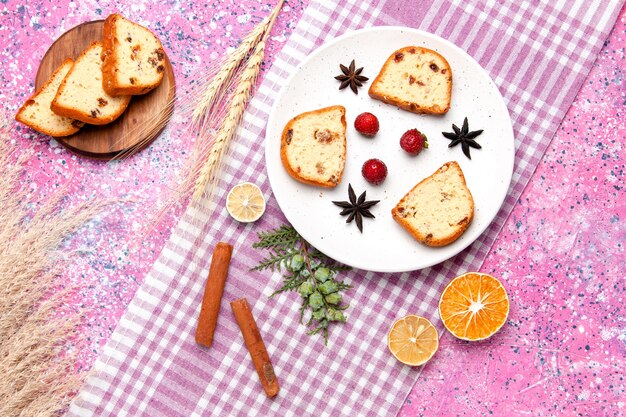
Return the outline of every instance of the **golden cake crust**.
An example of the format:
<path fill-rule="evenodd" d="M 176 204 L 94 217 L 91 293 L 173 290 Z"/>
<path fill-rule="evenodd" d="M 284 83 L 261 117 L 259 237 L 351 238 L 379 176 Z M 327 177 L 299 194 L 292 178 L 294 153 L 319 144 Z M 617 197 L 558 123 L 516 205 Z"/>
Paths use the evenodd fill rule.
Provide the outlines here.
<path fill-rule="evenodd" d="M 383 66 L 381 70 L 370 86 L 368 94 L 373 98 L 414 113 L 432 114 L 443 115 L 449 110 L 452 92 L 452 70 L 447 60 L 437 52 L 426 48 L 414 46 L 407 46 L 392 53 Z"/>
<path fill-rule="evenodd" d="M 418 241 L 428 246 L 438 247 L 447 245 L 458 239 L 467 229 L 473 220 L 474 212 L 474 201 L 470 191 L 467 186 L 463 172 L 456 161 L 446 163 L 431 175 L 418 183 L 405 195 L 391 211 L 393 219 L 412 235 Z"/>
<path fill-rule="evenodd" d="M 57 115 L 50 110 L 50 105 L 62 81 L 71 68 L 74 62 L 71 58 L 67 58 L 62 64 L 58 66 L 41 88 L 40 88 L 31 96 L 26 101 L 18 111 L 15 117 L 17 121 L 41 133 L 55 137 L 63 137 L 71 135 L 77 132 L 84 125 L 80 121 Z"/>
<path fill-rule="evenodd" d="M 117 14 L 112 14 L 105 20 L 103 30 L 103 51 L 102 55 L 103 87 L 106 92 L 112 96 L 127 95 L 138 95 L 145 94 L 157 87 L 161 83 L 165 70 L 165 54 L 161 42 L 150 30 Z"/>
<path fill-rule="evenodd" d="M 346 159 L 346 131 L 345 108 L 341 106 L 331 106 L 320 109 L 303 113 L 290 120 L 283 130 L 281 137 L 280 155 L 283 166 L 289 175 L 300 182 L 320 187 L 331 188 L 337 186 L 341 181 Z"/>
<path fill-rule="evenodd" d="M 72 67 L 63 80 L 51 105 L 52 111 L 59 115 L 75 119 L 89 124 L 102 125 L 110 123 L 118 118 L 126 110 L 132 96 L 122 96 L 114 97 L 107 94 L 102 87 L 102 78 L 100 57 L 102 48 L 101 42 L 95 40 L 79 56 Z"/>

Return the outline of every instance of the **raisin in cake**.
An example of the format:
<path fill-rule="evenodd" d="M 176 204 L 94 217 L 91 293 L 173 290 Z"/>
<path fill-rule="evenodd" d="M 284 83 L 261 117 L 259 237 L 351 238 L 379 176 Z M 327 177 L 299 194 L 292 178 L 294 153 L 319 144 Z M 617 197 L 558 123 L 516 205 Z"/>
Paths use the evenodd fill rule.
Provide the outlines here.
<path fill-rule="evenodd" d="M 449 110 L 452 90 L 452 71 L 446 59 L 438 53 L 432 50 L 420 47 L 408 46 L 396 51 L 387 59 L 380 72 L 372 83 L 368 92 L 371 97 L 414 113 L 443 114 Z"/>
<path fill-rule="evenodd" d="M 103 90 L 102 83 L 101 56 L 102 44 L 96 41 L 81 53 L 61 84 L 51 106 L 52 111 L 59 115 L 76 119 L 89 124 L 100 125 L 110 123 L 119 117 L 125 110 L 132 96 L 120 96 L 114 97 L 109 95 Z"/>
<path fill-rule="evenodd" d="M 346 131 L 345 108 L 341 106 L 333 106 L 300 114 L 289 121 L 283 131 L 281 141 L 281 160 L 286 170 L 292 177 L 301 182 L 322 187 L 336 187 L 340 182 L 342 177 L 346 159 Z"/>
<path fill-rule="evenodd" d="M 446 163 L 433 174 L 423 180 L 407 193 L 392 210 L 393 219 L 407 230 L 415 239 L 429 246 L 444 246 L 458 239 L 469 226 L 473 218 L 474 210 L 473 197 L 466 184 L 464 174 L 456 161 Z"/>
<path fill-rule="evenodd" d="M 84 124 L 80 121 L 58 115 L 52 112 L 50 105 L 62 81 L 71 68 L 74 61 L 68 58 L 56 69 L 43 86 L 30 97 L 19 110 L 15 117 L 17 121 L 26 125 L 35 130 L 47 135 L 58 137 L 62 137 L 71 135 L 78 131 Z"/>
<path fill-rule="evenodd" d="M 103 36 L 103 76 L 104 88 L 107 93 L 114 96 L 121 95 L 133 95 L 144 94 L 155 88 L 161 83 L 165 69 L 165 55 L 162 45 L 157 37 L 148 29 L 117 14 L 112 14 L 104 21 Z"/>

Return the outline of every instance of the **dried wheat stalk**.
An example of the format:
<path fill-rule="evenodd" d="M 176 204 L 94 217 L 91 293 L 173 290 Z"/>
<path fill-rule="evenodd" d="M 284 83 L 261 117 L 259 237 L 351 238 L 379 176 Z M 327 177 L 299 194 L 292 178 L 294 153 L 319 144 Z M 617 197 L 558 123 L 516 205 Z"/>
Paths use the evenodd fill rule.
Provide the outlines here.
<path fill-rule="evenodd" d="M 74 357 L 67 353 L 69 342 L 75 338 L 74 329 L 79 320 L 79 313 L 71 312 L 63 316 L 59 315 L 63 308 L 68 289 L 55 291 L 55 295 L 49 295 L 54 289 L 56 273 L 64 264 L 63 258 L 57 250 L 65 238 L 79 227 L 103 210 L 106 203 L 91 201 L 72 208 L 59 209 L 59 204 L 66 194 L 61 189 L 48 201 L 40 205 L 29 195 L 28 190 L 20 185 L 24 164 L 32 154 L 32 150 L 23 151 L 17 159 L 13 153 L 17 147 L 10 144 L 11 127 L 5 114 L 0 115 L 0 354 L 0 416 L 54 416 L 67 406 L 72 395 L 80 385 L 81 376 L 74 371 Z"/>
<path fill-rule="evenodd" d="M 130 129 L 126 134 L 130 135 L 136 132 L 140 132 L 142 139 L 128 148 L 120 152 L 111 159 L 112 162 L 122 160 L 131 157 L 141 150 L 158 135 L 164 130 L 173 114 L 176 100 L 175 96 L 167 102 L 161 110 L 153 114 L 150 118 L 139 124 L 135 127 Z M 116 147 L 122 139 L 122 137 L 115 142 Z"/>
<path fill-rule="evenodd" d="M 270 15 L 254 30 L 253 34 L 259 33 L 258 42 L 250 54 L 233 94 L 225 117 L 222 122 L 220 127 L 215 136 L 206 158 L 199 170 L 194 189 L 193 198 L 198 199 L 210 196 L 214 188 L 224 155 L 227 151 L 230 143 L 238 128 L 258 77 L 265 54 L 265 46 L 274 22 L 282 6 L 283 0 L 281 0 Z M 225 69 L 230 72 L 230 65 Z"/>
<path fill-rule="evenodd" d="M 144 231 L 145 235 L 149 235 L 172 207 L 184 203 L 194 191 L 197 198 L 211 193 L 221 161 L 243 115 L 247 101 L 255 84 L 264 55 L 266 40 L 285 0 L 279 0 L 273 11 L 246 36 L 235 50 L 218 65 L 208 67 L 195 76 L 197 81 L 193 83 L 183 99 L 177 102 L 175 116 L 185 121 L 186 129 L 184 135 L 194 143 L 191 155 L 177 176 L 166 201 L 148 223 Z M 133 153 L 126 153 L 121 157 L 125 157 Z"/>
<path fill-rule="evenodd" d="M 240 44 L 226 59 L 216 74 L 208 80 L 201 96 L 192 113 L 192 121 L 201 128 L 202 122 L 207 120 L 207 117 L 215 105 L 219 103 L 220 99 L 227 90 L 227 86 L 231 83 L 237 70 L 253 48 L 258 44 L 262 37 L 268 30 L 268 24 L 271 28 L 271 22 L 275 17 L 277 12 L 282 4 L 282 0 L 272 14 L 266 18 L 258 25 L 244 38 Z"/>
<path fill-rule="evenodd" d="M 256 83 L 262 60 L 262 55 L 257 54 L 258 51 L 263 51 L 266 43 L 262 40 L 255 48 L 254 53 L 251 57 L 242 75 L 241 80 L 234 94 L 227 114 L 221 126 L 216 135 L 210 150 L 208 156 L 201 169 L 195 184 L 194 198 L 199 198 L 205 196 L 206 192 L 213 188 L 208 186 L 213 184 L 225 153 L 231 140 L 234 136 L 244 113 L 246 105 L 253 87 Z"/>

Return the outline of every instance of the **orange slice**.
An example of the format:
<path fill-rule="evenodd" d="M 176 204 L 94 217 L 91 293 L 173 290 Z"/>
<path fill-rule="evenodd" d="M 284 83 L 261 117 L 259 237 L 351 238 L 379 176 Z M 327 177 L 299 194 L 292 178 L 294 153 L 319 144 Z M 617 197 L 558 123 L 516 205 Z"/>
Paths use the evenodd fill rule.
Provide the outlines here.
<path fill-rule="evenodd" d="M 499 280 L 492 276 L 487 274 L 472 272 L 468 272 L 453 279 L 447 286 L 442 294 L 439 305 L 439 313 L 445 327 L 456 337 L 464 340 L 473 341 L 485 339 L 496 333 L 507 320 L 509 309 L 509 300 L 505 289 Z"/>
<path fill-rule="evenodd" d="M 416 366 L 424 364 L 434 355 L 438 348 L 439 337 L 436 328 L 425 318 L 414 315 L 409 315 L 395 321 L 392 326 L 388 335 L 388 346 L 392 354 L 401 362 L 407 365 Z"/>

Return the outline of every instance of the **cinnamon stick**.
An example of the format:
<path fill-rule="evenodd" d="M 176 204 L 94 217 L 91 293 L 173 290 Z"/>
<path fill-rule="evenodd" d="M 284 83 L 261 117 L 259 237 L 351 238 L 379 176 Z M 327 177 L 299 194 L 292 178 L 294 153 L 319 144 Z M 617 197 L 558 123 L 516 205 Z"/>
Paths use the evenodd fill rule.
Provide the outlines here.
<path fill-rule="evenodd" d="M 271 398 L 277 395 L 280 389 L 274 370 L 264 343 L 246 299 L 244 298 L 231 302 L 231 307 L 244 338 L 245 343 L 249 351 L 255 367 L 267 396 Z"/>
<path fill-rule="evenodd" d="M 222 297 L 232 253 L 232 245 L 223 242 L 219 242 L 214 249 L 202 303 L 195 336 L 196 343 L 207 347 L 211 346 L 218 317 Z"/>

